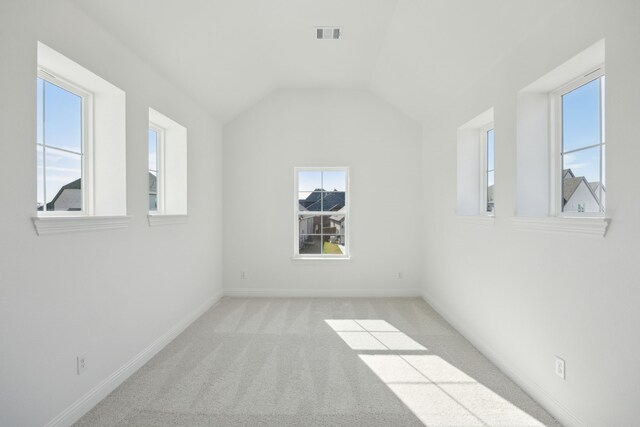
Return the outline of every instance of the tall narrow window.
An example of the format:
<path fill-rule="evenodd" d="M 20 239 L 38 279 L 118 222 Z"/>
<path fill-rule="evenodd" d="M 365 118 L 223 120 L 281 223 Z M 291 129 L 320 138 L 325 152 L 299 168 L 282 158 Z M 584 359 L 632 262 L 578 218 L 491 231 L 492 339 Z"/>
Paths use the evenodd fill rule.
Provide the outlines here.
<path fill-rule="evenodd" d="M 37 211 L 42 212 L 86 212 L 88 206 L 85 193 L 88 164 L 85 160 L 86 143 L 85 128 L 85 109 L 88 95 L 72 85 L 44 71 L 39 71 L 37 80 Z"/>
<path fill-rule="evenodd" d="M 489 129 L 485 130 L 484 137 L 486 141 L 486 153 L 485 168 L 486 172 L 485 181 L 485 197 L 483 197 L 483 207 L 488 214 L 493 214 L 494 210 L 494 195 L 495 173 L 494 159 L 495 155 L 494 132 L 493 126 Z"/>
<path fill-rule="evenodd" d="M 603 214 L 605 210 L 605 182 L 604 167 L 605 147 L 604 126 L 605 122 L 604 105 L 605 77 L 601 69 L 559 90 L 560 106 L 559 110 L 561 127 L 560 132 L 561 148 L 560 152 L 561 160 L 561 207 L 563 213 Z"/>
<path fill-rule="evenodd" d="M 168 117 L 149 107 L 148 148 L 148 189 L 149 225 L 175 224 L 186 221 L 187 211 L 187 129 Z"/>
<path fill-rule="evenodd" d="M 148 132 L 148 178 L 149 212 L 156 213 L 163 213 L 162 174 L 163 147 L 164 141 L 164 130 L 156 125 L 150 124 Z"/>
<path fill-rule="evenodd" d="M 348 257 L 348 168 L 295 168 L 295 193 L 294 197 L 295 215 L 295 248 L 294 255 L 298 257 L 325 258 Z"/>

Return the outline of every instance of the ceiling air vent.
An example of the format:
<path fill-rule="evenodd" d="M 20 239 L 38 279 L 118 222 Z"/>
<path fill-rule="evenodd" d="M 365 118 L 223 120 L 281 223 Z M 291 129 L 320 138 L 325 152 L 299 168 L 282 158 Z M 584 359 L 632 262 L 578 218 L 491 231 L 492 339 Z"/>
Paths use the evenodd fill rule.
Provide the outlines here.
<path fill-rule="evenodd" d="M 316 27 L 316 39 L 331 39 L 335 40 L 340 38 L 342 34 L 342 29 L 339 27 Z"/>

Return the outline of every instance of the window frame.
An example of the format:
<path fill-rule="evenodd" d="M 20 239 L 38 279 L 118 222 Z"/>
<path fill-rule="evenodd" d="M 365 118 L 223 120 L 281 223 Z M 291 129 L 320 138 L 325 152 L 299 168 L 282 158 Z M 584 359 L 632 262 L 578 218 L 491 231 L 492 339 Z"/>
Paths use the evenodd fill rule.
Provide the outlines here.
<path fill-rule="evenodd" d="M 550 193 L 550 216 L 562 218 L 590 218 L 602 218 L 606 216 L 606 205 L 602 207 L 601 196 L 598 201 L 600 208 L 599 212 L 563 212 L 562 195 L 563 155 L 596 147 L 600 147 L 600 185 L 605 175 L 605 149 L 606 141 L 605 137 L 606 117 L 605 103 L 606 95 L 606 78 L 600 82 L 600 143 L 565 152 L 563 150 L 563 120 L 562 97 L 567 94 L 587 84 L 606 76 L 605 65 L 601 64 L 578 77 L 560 86 L 550 93 L 550 156 L 550 181 L 551 186 Z"/>
<path fill-rule="evenodd" d="M 61 77 L 55 73 L 42 66 L 38 66 L 37 73 L 37 78 L 54 85 L 79 97 L 82 99 L 81 118 L 82 134 L 81 149 L 81 183 L 82 211 L 45 211 L 47 202 L 46 197 L 46 159 L 43 151 L 43 180 L 44 208 L 41 212 L 36 209 L 36 217 L 79 217 L 92 216 L 95 214 L 94 209 L 93 174 L 94 168 L 93 145 L 93 94 L 74 83 Z M 36 137 L 36 151 L 47 146 L 45 142 L 39 144 Z M 63 151 L 68 151 L 55 147 L 50 147 Z M 45 120 L 43 111 L 43 121 Z"/>
<path fill-rule="evenodd" d="M 294 229 L 293 238 L 293 260 L 347 260 L 351 258 L 350 243 L 350 180 L 349 167 L 294 167 L 293 204 L 293 209 L 294 213 L 293 218 Z M 345 172 L 345 204 L 344 211 L 339 214 L 345 216 L 345 254 L 299 254 L 299 215 L 310 211 L 299 211 L 299 184 L 298 180 L 300 172 L 305 172 L 307 171 L 336 171 Z M 336 212 L 326 211 L 328 212 L 318 211 L 314 211 L 313 215 L 326 216 L 336 215 Z"/>
<path fill-rule="evenodd" d="M 155 131 L 157 136 L 156 139 L 156 191 L 157 209 L 153 211 L 151 210 L 148 211 L 149 215 L 161 215 L 165 214 L 165 185 L 164 181 L 165 175 L 165 151 L 166 129 L 158 125 L 152 121 L 149 121 L 149 125 L 148 129 Z M 147 142 L 147 151 L 148 149 L 148 140 Z M 146 172 L 150 172 L 149 168 Z"/>
<path fill-rule="evenodd" d="M 488 211 L 487 207 L 488 203 L 488 175 L 492 170 L 494 173 L 494 201 L 495 199 L 495 127 L 493 121 L 484 125 L 479 128 L 480 146 L 480 180 L 479 178 L 480 188 L 479 194 L 480 196 L 480 205 L 479 212 L 483 215 L 492 217 L 495 216 L 495 203 L 493 211 Z M 488 168 L 488 134 L 492 129 L 494 132 L 494 169 L 490 170 Z"/>

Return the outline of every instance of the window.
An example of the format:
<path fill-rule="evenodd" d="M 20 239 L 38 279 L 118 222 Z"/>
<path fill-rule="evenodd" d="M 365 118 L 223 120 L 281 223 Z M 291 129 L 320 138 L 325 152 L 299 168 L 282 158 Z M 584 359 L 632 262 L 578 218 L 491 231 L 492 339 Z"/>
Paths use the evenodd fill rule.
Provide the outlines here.
<path fill-rule="evenodd" d="M 457 205 L 456 212 L 462 222 L 472 222 L 489 225 L 493 224 L 494 202 L 495 170 L 494 161 L 495 156 L 494 127 L 493 120 L 494 116 L 493 107 L 466 123 L 457 130 Z"/>
<path fill-rule="evenodd" d="M 567 214 L 603 214 L 605 210 L 605 195 L 604 156 L 605 150 L 604 127 L 604 99 L 605 81 L 604 70 L 601 68 L 553 92 L 557 108 L 557 127 L 556 131 L 560 161 L 560 178 L 555 184 L 560 193 L 558 211 Z"/>
<path fill-rule="evenodd" d="M 121 228 L 128 225 L 126 201 L 126 94 L 120 89 L 58 52 L 39 42 L 37 46 L 37 62 L 38 70 L 36 82 L 37 96 L 34 101 L 37 111 L 36 137 L 37 165 L 34 226 L 38 235 L 63 232 Z"/>
<path fill-rule="evenodd" d="M 91 143 L 87 132 L 89 115 L 87 113 L 91 100 L 91 96 L 77 87 L 44 70 L 40 70 L 37 79 L 37 208 L 38 212 L 51 214 L 63 212 L 67 215 L 74 212 L 90 213 L 92 205 L 88 201 L 90 196 L 86 190 L 91 176 L 90 156 L 86 155 Z"/>
<path fill-rule="evenodd" d="M 173 120 L 155 110 L 150 108 L 149 112 L 148 145 L 148 169 L 147 173 L 148 187 L 148 199 L 149 221 L 150 225 L 171 224 L 185 221 L 187 213 L 187 129 Z"/>
<path fill-rule="evenodd" d="M 162 203 L 163 202 L 162 189 L 163 188 L 162 181 L 163 173 L 162 160 L 162 156 L 164 145 L 164 130 L 158 126 L 150 123 L 148 134 L 149 164 L 148 184 L 149 192 L 149 212 L 157 212 L 161 213 L 164 211 Z"/>
<path fill-rule="evenodd" d="M 537 230 L 598 236 L 605 236 L 610 220 L 605 215 L 606 186 L 605 181 L 605 80 L 604 76 L 605 40 L 602 39 L 551 70 L 519 91 L 517 97 L 516 182 L 516 216 L 513 220 L 515 227 L 524 230 Z"/>
<path fill-rule="evenodd" d="M 481 130 L 481 140 L 483 156 L 481 156 L 482 162 L 482 166 L 481 170 L 483 175 L 481 180 L 482 184 L 481 211 L 492 215 L 494 211 L 494 195 L 495 173 L 494 159 L 495 155 L 494 132 L 493 123 L 492 123 Z"/>
<path fill-rule="evenodd" d="M 294 258 L 347 258 L 349 254 L 348 227 L 348 168 L 295 168 L 295 192 L 294 199 L 295 225 Z"/>

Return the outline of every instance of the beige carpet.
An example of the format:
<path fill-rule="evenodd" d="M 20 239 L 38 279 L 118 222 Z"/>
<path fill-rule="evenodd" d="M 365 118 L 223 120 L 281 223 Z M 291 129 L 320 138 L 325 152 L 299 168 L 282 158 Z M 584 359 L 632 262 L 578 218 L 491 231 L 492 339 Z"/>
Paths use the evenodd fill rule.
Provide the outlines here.
<path fill-rule="evenodd" d="M 224 298 L 79 421 L 80 426 L 419 426 L 501 426 L 508 427 L 559 426 L 556 421 L 493 365 L 423 301 L 417 298 L 346 299 L 256 299 Z"/>

